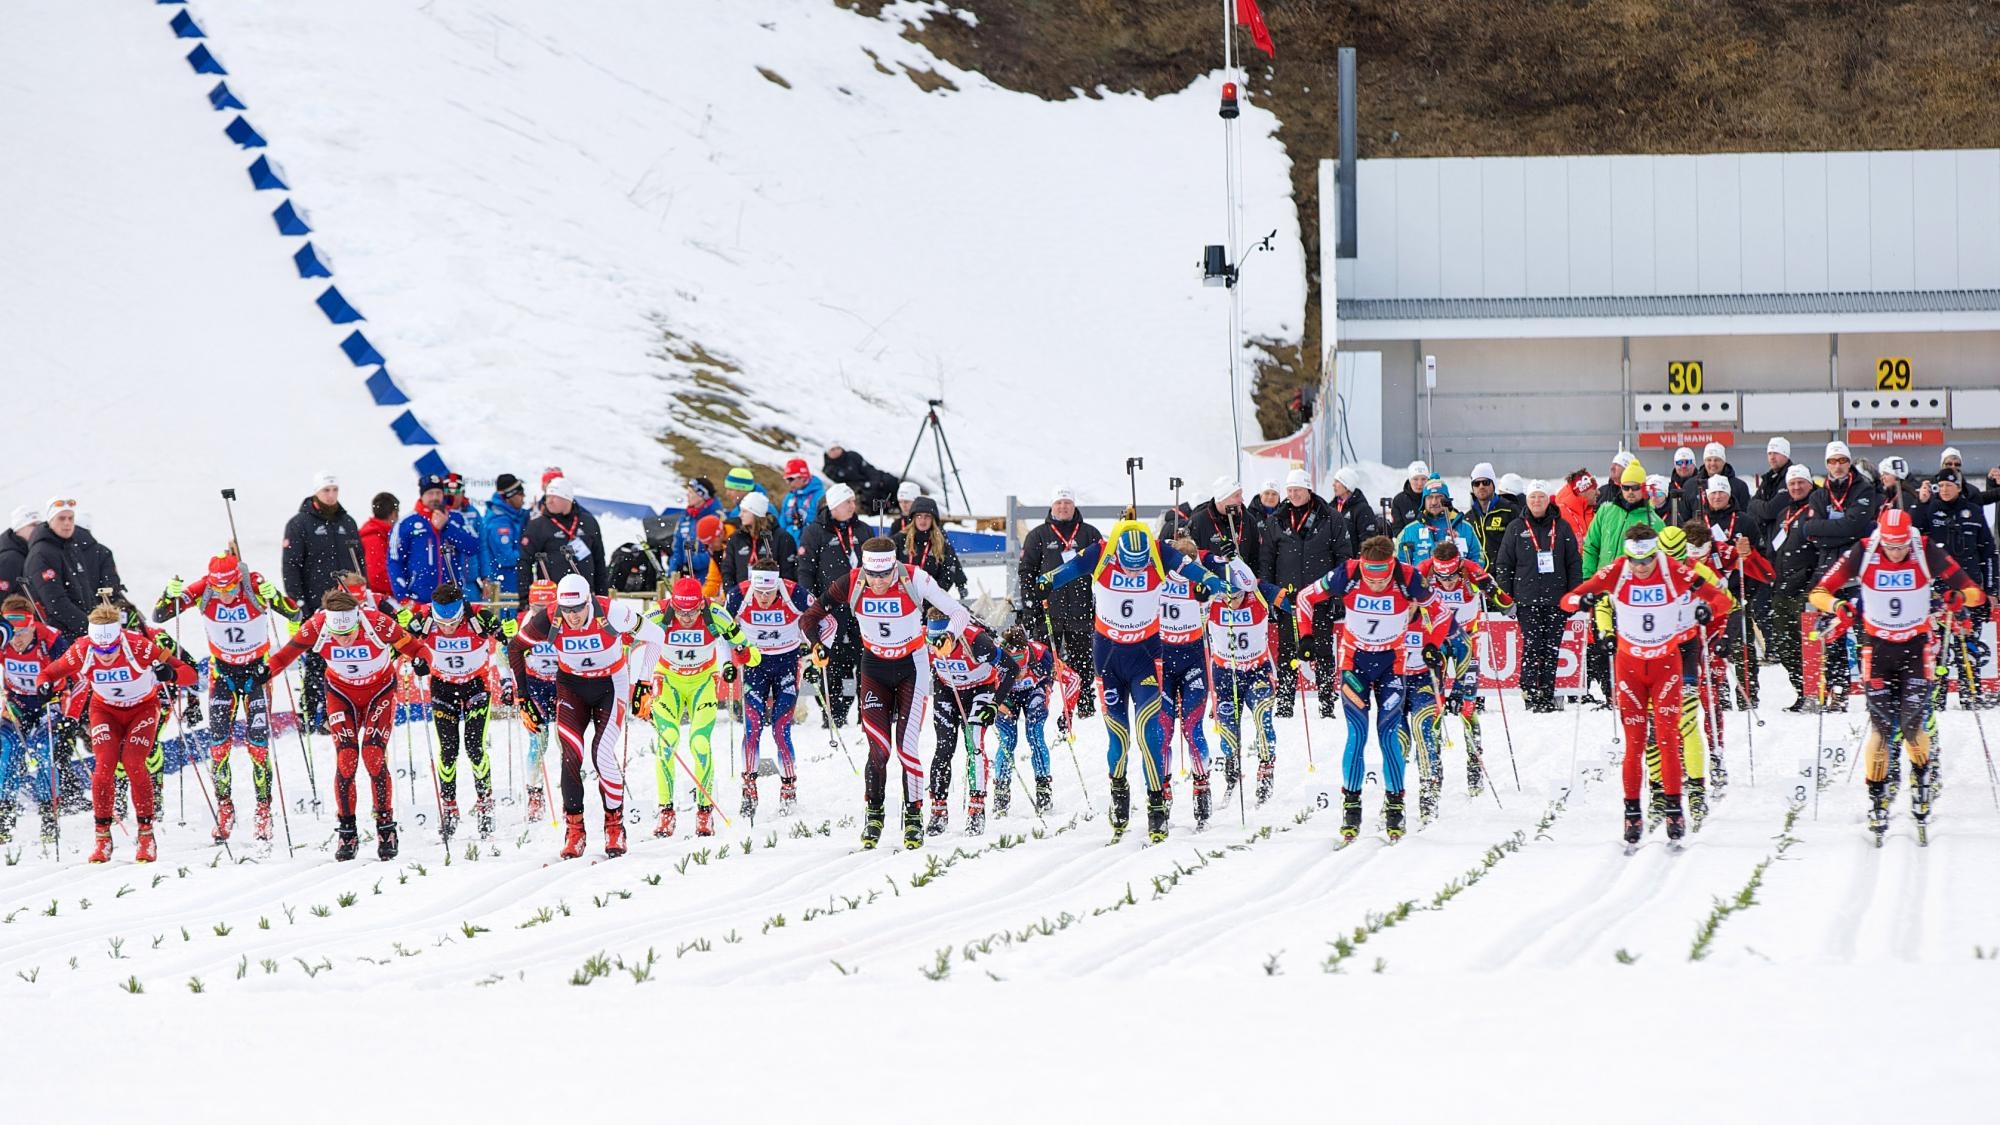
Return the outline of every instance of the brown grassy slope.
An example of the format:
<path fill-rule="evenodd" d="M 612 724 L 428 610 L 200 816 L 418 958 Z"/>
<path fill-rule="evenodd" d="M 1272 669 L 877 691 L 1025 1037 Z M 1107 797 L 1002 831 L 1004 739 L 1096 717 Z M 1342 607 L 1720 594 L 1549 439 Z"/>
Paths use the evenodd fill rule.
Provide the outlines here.
<path fill-rule="evenodd" d="M 1336 152 L 1335 50 L 1357 47 L 1362 157 L 2000 147 L 2000 0 L 1894 3 L 1877 0 L 1400 0 L 1261 0 L 1279 55 L 1271 62 L 1239 33 L 1256 100 L 1276 113 L 1289 152 L 1309 267 L 1309 312 L 1318 308 L 1316 161 Z M 951 0 L 978 17 L 977 28 L 944 16 L 905 33 L 942 57 L 1006 86 L 1053 99 L 1072 97 L 1074 88 L 1167 94 L 1219 66 L 1221 12 L 1216 0 Z M 1290 430 L 1280 405 L 1297 383 L 1318 378 L 1318 317 L 1308 314 L 1303 348 L 1259 373 L 1259 421 L 1267 437 Z M 834 0 L 873 15 L 880 0 Z"/>

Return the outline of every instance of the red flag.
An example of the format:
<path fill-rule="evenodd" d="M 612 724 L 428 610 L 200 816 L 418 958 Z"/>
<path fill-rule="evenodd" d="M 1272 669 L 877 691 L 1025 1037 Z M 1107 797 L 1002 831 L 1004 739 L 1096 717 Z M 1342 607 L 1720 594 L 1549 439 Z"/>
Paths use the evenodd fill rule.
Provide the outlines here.
<path fill-rule="evenodd" d="M 1249 27 L 1255 45 L 1275 59 L 1275 47 L 1267 26 L 1256 0 L 1236 0 L 1236 23 Z"/>

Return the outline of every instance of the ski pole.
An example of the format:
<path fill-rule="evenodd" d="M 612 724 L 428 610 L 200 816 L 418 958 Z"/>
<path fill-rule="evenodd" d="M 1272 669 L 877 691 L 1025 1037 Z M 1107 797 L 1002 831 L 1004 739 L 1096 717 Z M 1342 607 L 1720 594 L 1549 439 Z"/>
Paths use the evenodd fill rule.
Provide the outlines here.
<path fill-rule="evenodd" d="M 1440 732 L 1444 730 L 1445 704 L 1445 697 L 1442 687 L 1441 669 L 1434 667 L 1430 669 L 1437 700 L 1438 716 L 1437 722 Z M 1490 774 L 1484 765 L 1477 738 L 1467 731 L 1467 748 L 1478 768 L 1482 777 L 1490 780 Z M 1494 795 L 1497 807 L 1505 808 L 1498 797 L 1497 786 L 1488 784 L 1486 788 Z M 1441 788 L 1442 764 L 1440 759 L 1439 768 L 1440 789 Z M 1461 714 L 1461 724 L 1465 723 L 1465 718 Z"/>
<path fill-rule="evenodd" d="M 1087 813 L 1094 815 L 1094 807 L 1076 749 L 1075 726 L 1076 717 L 1073 703 L 1065 703 L 1064 710 L 1063 735 L 1071 753 L 1073 764 L 1079 780 L 1079 788 L 1085 800 Z M 1056 650 L 1056 638 L 1046 597 L 1041 606 L 1049 649 L 1054 656 L 1053 674 L 1056 680 L 1057 691 L 1061 694 L 1061 672 L 1069 667 Z M 1082 689 L 1081 676 L 1077 676 L 1080 694 Z M 1074 669 L 1068 669 L 1072 676 L 1076 676 Z"/>
<path fill-rule="evenodd" d="M 61 768 L 57 760 L 54 741 L 53 722 L 56 705 L 52 702 L 44 708 L 45 742 L 44 748 L 49 770 L 49 806 L 52 811 L 51 822 L 53 829 L 57 864 L 61 865 L 62 857 L 60 834 L 61 805 L 59 784 Z"/>
<path fill-rule="evenodd" d="M 309 778 L 312 798 L 311 805 L 317 820 L 323 817 L 323 804 L 317 793 L 316 774 L 309 740 L 305 732 L 306 717 L 300 709 L 288 677 L 281 676 L 287 692 L 288 704 L 292 707 L 295 718 L 295 732 L 299 739 Z M 264 689 L 268 692 L 268 686 Z"/>
<path fill-rule="evenodd" d="M 858 777 L 860 772 L 839 733 L 839 724 L 834 722 L 834 710 L 831 703 L 828 685 L 828 671 L 824 662 L 817 662 L 817 676 L 823 713 L 826 717 L 828 731 L 836 745 L 849 762 L 851 771 Z"/>
<path fill-rule="evenodd" d="M 1738 556 L 1738 589 L 1744 592 L 1746 604 L 1740 614 L 1743 668 L 1740 681 L 1751 722 L 1746 725 L 1746 749 L 1751 786 L 1755 787 L 1754 730 L 1764 725 L 1764 720 L 1756 713 L 1759 692 L 1752 650 L 1747 580 L 1744 575 L 1742 559 Z"/>
<path fill-rule="evenodd" d="M 295 854 L 295 847 L 289 825 L 289 809 L 282 782 L 282 772 L 280 768 L 276 751 L 273 749 L 269 751 L 269 758 L 277 790 L 282 820 L 287 842 L 288 858 Z"/>
<path fill-rule="evenodd" d="M 1978 708 L 1974 707 L 1971 711 L 1980 739 L 1989 777 L 1989 783 L 1996 809 L 2000 809 L 2000 780 L 1996 780 L 1996 771 L 1995 766 Z M 1968 683 L 1976 683 L 1976 671 L 1971 662 L 1969 652 L 1961 641 L 1960 645 L 1961 661 Z"/>
<path fill-rule="evenodd" d="M 1495 694 L 1503 724 L 1503 733 L 1506 739 L 1512 772 L 1516 783 L 1517 793 L 1521 791 L 1521 784 L 1518 773 L 1518 765 L 1511 736 L 1511 727 L 1505 707 L 1504 698 L 1505 691 L 1504 686 L 1496 686 Z M 1485 601 L 1485 590 L 1474 587 L 1481 600 L 1481 614 L 1488 612 Z M 1523 642 L 1523 664 L 1525 661 L 1525 642 Z"/>
<path fill-rule="evenodd" d="M 692 769 L 688 767 L 679 754 L 678 749 L 671 751 L 672 760 L 688 773 L 704 801 L 720 815 L 724 821 L 726 827 L 734 824 L 721 806 L 715 802 L 708 788 L 702 785 L 699 775 Z"/>

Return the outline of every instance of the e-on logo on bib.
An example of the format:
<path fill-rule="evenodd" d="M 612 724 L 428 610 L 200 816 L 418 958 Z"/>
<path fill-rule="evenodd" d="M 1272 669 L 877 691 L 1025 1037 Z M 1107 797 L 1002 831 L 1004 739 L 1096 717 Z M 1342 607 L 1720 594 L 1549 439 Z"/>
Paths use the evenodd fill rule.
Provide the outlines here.
<path fill-rule="evenodd" d="M 336 646 L 329 649 L 328 660 L 336 662 L 365 662 L 371 660 L 374 655 L 373 650 L 366 646 Z"/>
<path fill-rule="evenodd" d="M 1664 586 L 1654 585 L 1650 586 L 1634 586 L 1629 588 L 1627 594 L 1628 604 L 1636 606 L 1658 606 L 1668 604 L 1667 590 Z"/>
<path fill-rule="evenodd" d="M 247 623 L 251 618 L 250 607 L 246 604 L 241 605 L 227 606 L 217 605 L 213 610 L 213 620 L 219 623 L 228 624 L 236 624 Z"/>
<path fill-rule="evenodd" d="M 566 636 L 561 639 L 562 652 L 566 654 L 575 654 L 599 652 L 605 650 L 602 636 L 594 634 L 580 636 Z"/>
<path fill-rule="evenodd" d="M 1114 569 L 1109 573 L 1109 587 L 1115 591 L 1147 591 L 1151 575 L 1145 572 L 1133 574 Z"/>
<path fill-rule="evenodd" d="M 879 598 L 863 597 L 861 604 L 861 613 L 868 616 L 889 617 L 901 616 L 904 612 L 903 602 L 901 598 Z"/>
<path fill-rule="evenodd" d="M 1387 614 L 1395 612 L 1395 598 L 1391 596 L 1378 596 L 1356 595 L 1353 608 L 1358 613 Z"/>
<path fill-rule="evenodd" d="M 690 630 L 682 629 L 677 629 L 668 631 L 667 644 L 677 646 L 701 646 L 706 640 L 706 635 L 704 631 L 697 629 Z"/>
<path fill-rule="evenodd" d="M 1879 590 L 1914 590 L 1916 586 L 1916 572 L 1912 570 L 1879 570 L 1873 575 L 1872 588 Z"/>

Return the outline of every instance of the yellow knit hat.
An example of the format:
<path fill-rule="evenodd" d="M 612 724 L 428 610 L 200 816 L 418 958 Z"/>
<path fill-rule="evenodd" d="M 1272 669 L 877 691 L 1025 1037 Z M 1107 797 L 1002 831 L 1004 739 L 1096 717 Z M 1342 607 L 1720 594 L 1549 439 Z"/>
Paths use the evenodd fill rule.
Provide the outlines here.
<path fill-rule="evenodd" d="M 1620 476 L 1620 485 L 1645 485 L 1647 473 L 1639 461 L 1636 458 L 1627 463 Z"/>

